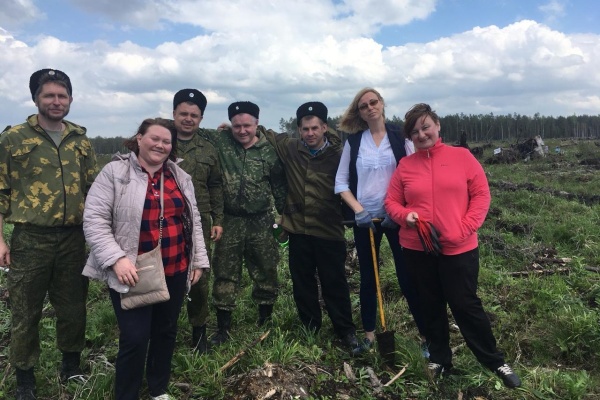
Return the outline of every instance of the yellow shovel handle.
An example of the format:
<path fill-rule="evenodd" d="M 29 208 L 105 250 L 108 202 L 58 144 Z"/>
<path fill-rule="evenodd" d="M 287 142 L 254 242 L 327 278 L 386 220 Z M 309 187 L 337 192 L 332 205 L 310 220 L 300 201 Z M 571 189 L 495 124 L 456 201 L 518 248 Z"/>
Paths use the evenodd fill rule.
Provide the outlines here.
<path fill-rule="evenodd" d="M 371 250 L 372 254 L 373 263 L 375 280 L 376 284 L 378 303 L 381 322 L 382 327 L 382 331 L 385 332 L 386 330 L 385 315 L 384 317 L 383 303 L 380 285 L 379 276 L 378 265 L 375 244 L 374 234 L 373 229 L 370 228 L 369 230 Z"/>

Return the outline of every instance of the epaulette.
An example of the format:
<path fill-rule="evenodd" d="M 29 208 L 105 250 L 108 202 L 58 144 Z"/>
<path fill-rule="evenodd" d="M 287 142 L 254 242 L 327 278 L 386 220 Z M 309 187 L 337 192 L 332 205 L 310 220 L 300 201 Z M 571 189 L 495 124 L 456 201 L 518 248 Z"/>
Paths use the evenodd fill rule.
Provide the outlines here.
<path fill-rule="evenodd" d="M 7 125 L 4 129 L 0 134 L 1 135 L 5 132 L 9 130 L 12 126 L 11 125 Z"/>

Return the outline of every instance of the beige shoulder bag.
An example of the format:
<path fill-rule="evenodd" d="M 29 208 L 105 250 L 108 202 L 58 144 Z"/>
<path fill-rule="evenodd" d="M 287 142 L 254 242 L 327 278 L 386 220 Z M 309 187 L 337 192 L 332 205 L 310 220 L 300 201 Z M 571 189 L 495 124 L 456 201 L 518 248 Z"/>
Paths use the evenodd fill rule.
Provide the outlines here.
<path fill-rule="evenodd" d="M 139 280 L 136 285 L 130 288 L 128 293 L 121 294 L 121 307 L 125 310 L 141 307 L 157 303 L 168 301 L 170 297 L 166 283 L 161 251 L 162 231 L 162 226 L 164 218 L 164 201 L 163 197 L 164 189 L 164 173 L 162 173 L 160 187 L 160 201 L 159 234 L 158 245 L 152 251 L 138 255 L 136 261 L 136 267 Z"/>

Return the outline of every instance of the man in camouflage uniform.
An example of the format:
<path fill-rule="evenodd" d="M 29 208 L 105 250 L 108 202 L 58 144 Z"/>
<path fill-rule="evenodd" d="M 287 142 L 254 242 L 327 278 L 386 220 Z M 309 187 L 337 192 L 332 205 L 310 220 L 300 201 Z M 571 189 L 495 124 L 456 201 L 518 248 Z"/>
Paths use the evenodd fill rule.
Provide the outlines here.
<path fill-rule="evenodd" d="M 210 259 L 211 251 L 209 244 L 211 240 L 215 242 L 220 239 L 223 231 L 223 183 L 221 170 L 216 149 L 213 145 L 199 135 L 199 128 L 207 103 L 206 97 L 199 91 L 195 89 L 182 89 L 175 94 L 173 101 L 173 117 L 175 126 L 177 130 L 177 155 L 184 160 L 178 165 L 192 176 L 197 203 L 200 214 L 206 248 Z M 206 323 L 208 312 L 209 274 L 207 270 L 196 285 L 192 286 L 189 295 L 190 300 L 187 304 L 188 319 L 192 327 L 192 345 L 200 354 L 207 353 Z"/>
<path fill-rule="evenodd" d="M 0 137 L 0 229 L 5 221 L 15 225 L 9 248 L 0 236 L 0 263 L 9 267 L 7 280 L 12 312 L 12 325 L 9 361 L 16 368 L 17 386 L 17 400 L 35 399 L 34 367 L 40 356 L 39 331 L 38 327 L 46 293 L 56 313 L 57 346 L 63 354 L 60 376 L 63 381 L 80 373 L 80 354 L 85 344 L 87 281 L 81 274 L 85 261 L 85 242 L 82 224 L 85 196 L 97 172 L 96 158 L 85 128 L 64 120 L 72 101 L 72 87 L 68 76 L 59 70 L 45 69 L 33 73 L 29 84 L 31 94 L 39 112 L 27 118 L 26 122 L 4 131 Z"/>
<path fill-rule="evenodd" d="M 228 111 L 231 128 L 219 133 L 210 133 L 210 139 L 217 149 L 223 173 L 224 185 L 224 234 L 221 240 L 216 244 L 212 268 L 214 276 L 213 291 L 213 299 L 217 314 L 218 331 L 211 339 L 211 345 L 220 345 L 228 339 L 231 325 L 231 314 L 234 308 L 239 290 L 243 262 L 254 284 L 252 294 L 253 299 L 259 306 L 259 326 L 263 325 L 271 316 L 278 291 L 277 266 L 279 259 L 278 246 L 270 231 L 274 220 L 272 198 L 278 212 L 282 211 L 286 194 L 286 184 L 284 170 L 273 148 L 258 130 L 259 107 L 252 102 L 236 102 L 229 106 Z"/>
<path fill-rule="evenodd" d="M 298 314 L 303 325 L 310 330 L 318 331 L 321 327 L 322 317 L 316 274 L 318 274 L 328 315 L 337 334 L 355 355 L 362 351 L 356 336 L 356 329 L 353 322 L 349 288 L 345 273 L 346 249 L 340 196 L 334 194 L 334 182 L 343 146 L 336 132 L 327 128 L 327 107 L 322 102 L 308 102 L 299 107 L 296 114 L 300 140 L 284 134 L 277 135 L 271 130 L 266 131 L 266 138 L 274 146 L 285 169 L 288 185 L 288 192 L 281 223 L 289 238 L 289 267 L 293 285 L 293 292 Z"/>

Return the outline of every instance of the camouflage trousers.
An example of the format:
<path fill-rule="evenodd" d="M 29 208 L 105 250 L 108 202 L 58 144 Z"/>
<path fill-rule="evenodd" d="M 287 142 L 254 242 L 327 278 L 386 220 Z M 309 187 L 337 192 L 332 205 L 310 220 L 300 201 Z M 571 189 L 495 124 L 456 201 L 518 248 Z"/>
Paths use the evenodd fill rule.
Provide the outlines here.
<path fill-rule="evenodd" d="M 187 308 L 188 319 L 191 326 L 198 327 L 206 324 L 206 322 L 208 315 L 208 300 L 209 292 L 210 270 L 205 270 L 197 283 L 191 287 L 188 297 Z M 212 219 L 210 213 L 200 213 L 204 240 L 209 259 L 211 259 L 211 244 L 212 246 L 211 235 Z"/>
<path fill-rule="evenodd" d="M 14 228 L 11 241 L 11 264 L 7 279 L 11 307 L 12 319 L 11 338 L 9 356 L 9 362 L 19 369 L 28 369 L 37 363 L 40 353 L 39 324 L 46 294 L 56 313 L 56 325 L 57 347 L 63 352 L 81 352 L 85 344 L 86 312 L 86 302 L 88 287 L 88 279 L 81 274 L 85 261 L 85 241 L 82 227 L 40 227 L 17 224 Z"/>
<path fill-rule="evenodd" d="M 277 244 L 271 233 L 271 227 L 273 223 L 273 215 L 269 212 L 247 216 L 232 216 L 225 213 L 223 227 L 224 231 L 221 240 L 216 243 L 212 271 L 214 279 L 213 288 L 213 296 L 214 306 L 218 309 L 231 311 L 235 308 L 236 298 L 239 293 L 242 276 L 242 267 L 244 263 L 253 282 L 252 299 L 258 304 L 273 304 L 277 298 L 278 290 L 277 265 L 279 261 L 279 252 Z"/>

